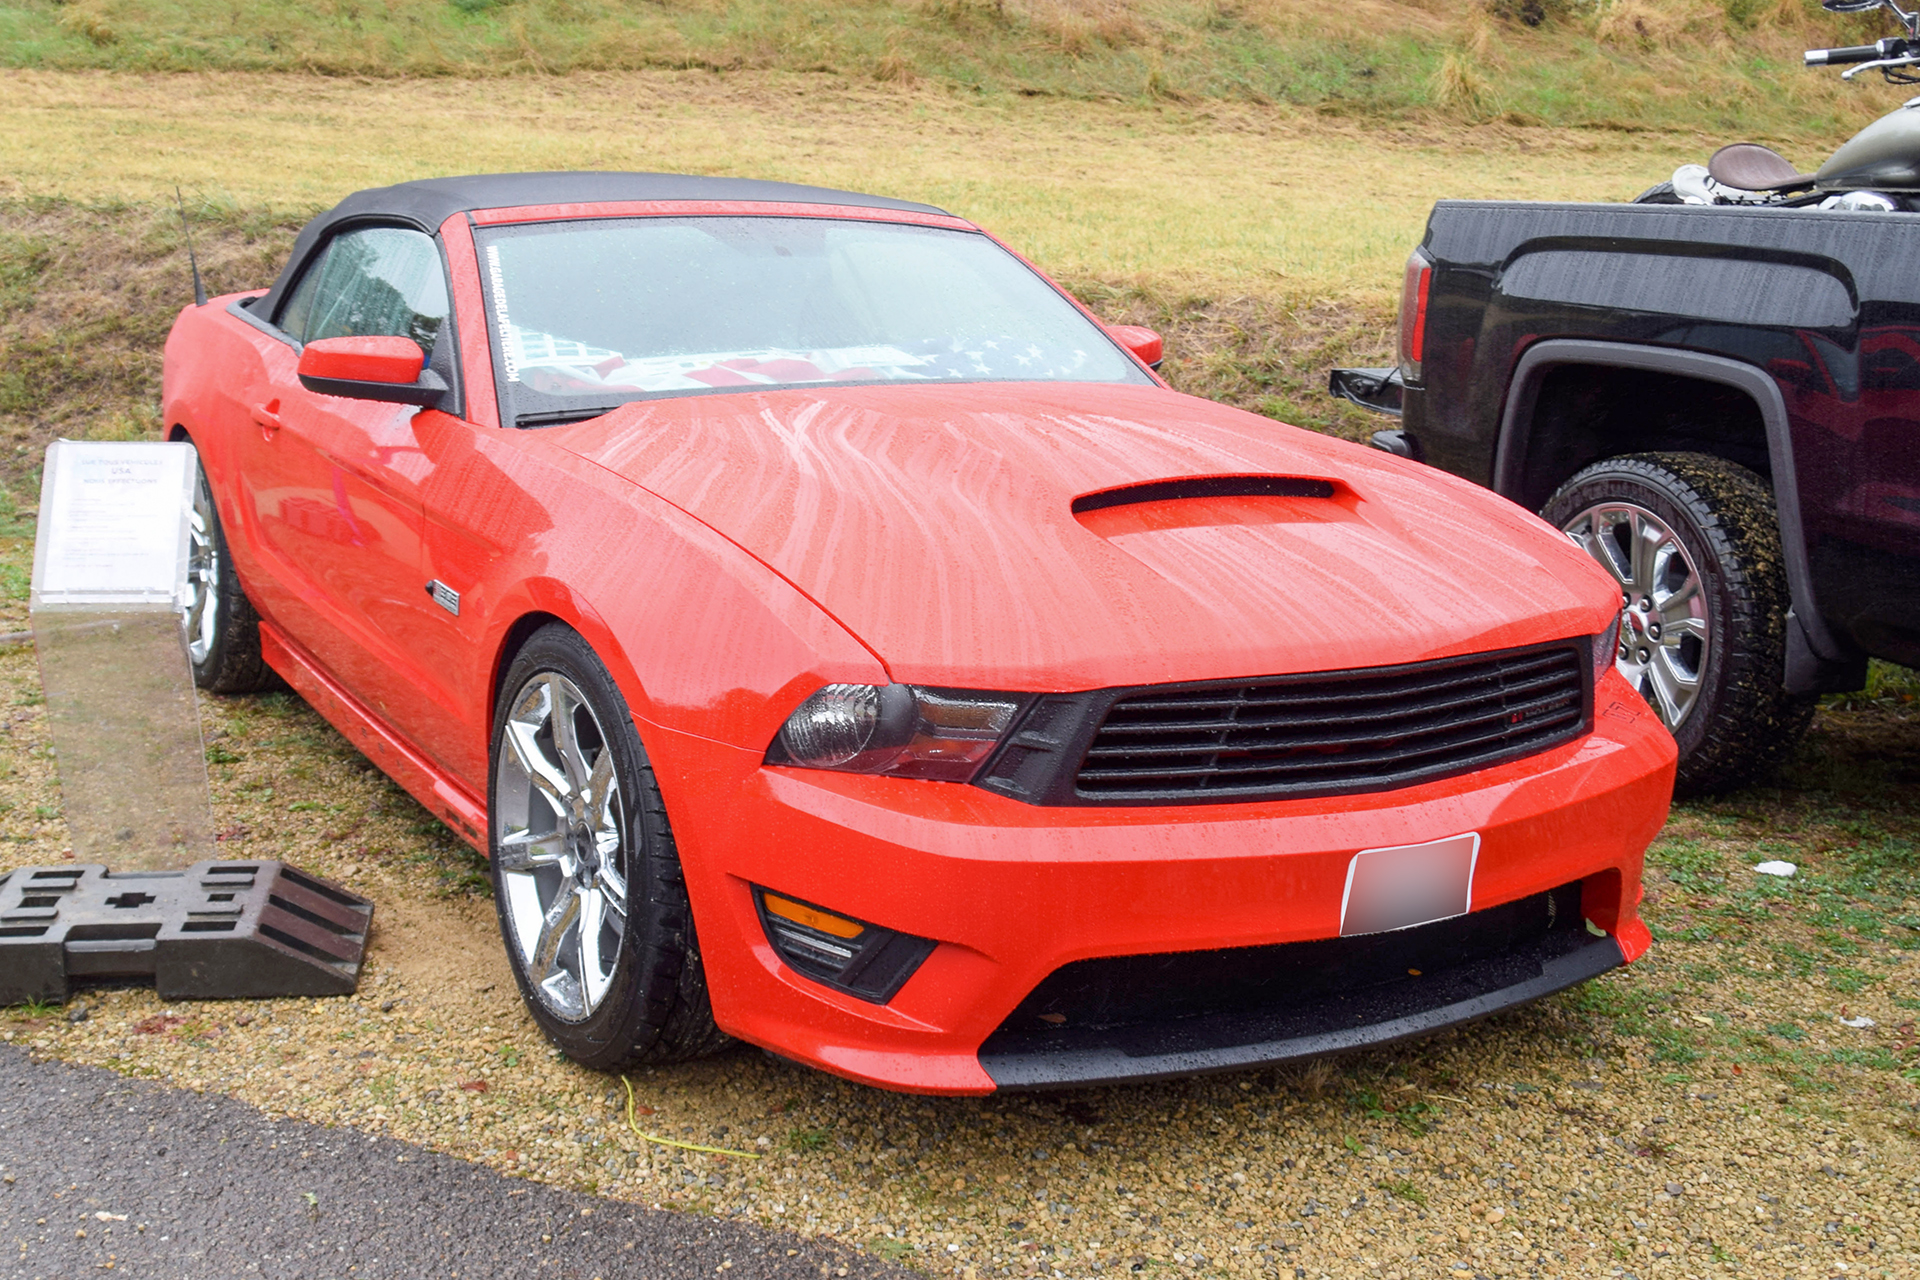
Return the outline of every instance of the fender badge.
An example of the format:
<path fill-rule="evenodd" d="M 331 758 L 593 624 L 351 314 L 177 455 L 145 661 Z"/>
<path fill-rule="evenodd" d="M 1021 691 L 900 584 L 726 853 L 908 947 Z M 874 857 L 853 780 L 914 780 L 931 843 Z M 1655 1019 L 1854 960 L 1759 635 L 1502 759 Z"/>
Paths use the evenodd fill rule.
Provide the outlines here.
<path fill-rule="evenodd" d="M 460 594 L 437 579 L 426 584 L 426 591 L 436 603 L 453 615 L 458 616 L 460 612 Z"/>

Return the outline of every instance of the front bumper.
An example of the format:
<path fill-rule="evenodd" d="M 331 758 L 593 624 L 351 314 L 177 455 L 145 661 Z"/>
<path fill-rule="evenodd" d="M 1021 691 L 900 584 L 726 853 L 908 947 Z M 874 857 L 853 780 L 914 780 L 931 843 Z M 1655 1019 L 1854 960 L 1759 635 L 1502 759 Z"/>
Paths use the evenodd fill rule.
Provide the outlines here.
<path fill-rule="evenodd" d="M 1304 1057 L 1415 1035 L 1539 997 L 1638 956 L 1650 940 L 1636 913 L 1642 854 L 1666 817 L 1675 757 L 1671 737 L 1613 674 L 1596 689 L 1595 731 L 1564 746 L 1476 773 L 1375 794 L 1213 805 L 1063 809 L 1028 805 L 969 786 L 764 767 L 756 753 L 642 724 L 665 795 L 687 879 L 716 1019 L 732 1035 L 846 1077 L 893 1089 L 956 1094 L 1178 1074 Z M 1014 1012 L 1055 972 L 1081 961 L 1279 946 L 1337 938 L 1348 866 L 1357 850 L 1427 841 L 1471 831 L 1482 837 L 1472 888 L 1472 913 L 1558 890 L 1577 909 L 1581 932 L 1569 946 L 1565 935 L 1530 960 L 1509 950 L 1415 992 L 1401 986 L 1346 1004 L 1360 1016 L 1327 1026 L 1323 1006 L 1213 1020 L 1177 1015 L 1106 1037 L 1078 1033 L 1050 1045 L 1007 1029 Z M 939 944 L 887 1004 L 874 1004 L 801 976 L 774 953 L 753 899 L 754 885 Z"/>

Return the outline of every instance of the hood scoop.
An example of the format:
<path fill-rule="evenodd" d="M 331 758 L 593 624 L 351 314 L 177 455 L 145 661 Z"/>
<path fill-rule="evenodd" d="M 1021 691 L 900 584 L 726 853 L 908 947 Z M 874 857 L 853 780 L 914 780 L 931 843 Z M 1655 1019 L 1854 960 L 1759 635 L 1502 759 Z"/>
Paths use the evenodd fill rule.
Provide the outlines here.
<path fill-rule="evenodd" d="M 1265 475 L 1194 477 L 1143 482 L 1082 495 L 1072 501 L 1071 510 L 1079 524 L 1105 539 L 1156 531 L 1230 525 L 1261 525 L 1350 519 L 1356 495 L 1341 482 L 1323 478 Z"/>

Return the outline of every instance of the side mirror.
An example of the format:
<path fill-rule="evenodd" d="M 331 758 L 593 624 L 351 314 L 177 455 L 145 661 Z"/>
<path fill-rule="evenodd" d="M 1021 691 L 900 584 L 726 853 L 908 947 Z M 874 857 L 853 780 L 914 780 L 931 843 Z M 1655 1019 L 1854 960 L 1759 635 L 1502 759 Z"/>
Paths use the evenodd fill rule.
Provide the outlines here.
<path fill-rule="evenodd" d="M 1116 324 L 1107 326 L 1109 333 L 1142 362 L 1157 370 L 1162 361 L 1164 353 L 1164 343 L 1160 335 L 1152 329 L 1142 326 Z"/>
<path fill-rule="evenodd" d="M 315 340 L 304 346 L 296 369 L 300 382 L 310 391 L 340 397 L 425 406 L 434 406 L 449 389 L 444 379 L 424 367 L 426 356 L 416 342 L 399 336 L 347 336 Z"/>

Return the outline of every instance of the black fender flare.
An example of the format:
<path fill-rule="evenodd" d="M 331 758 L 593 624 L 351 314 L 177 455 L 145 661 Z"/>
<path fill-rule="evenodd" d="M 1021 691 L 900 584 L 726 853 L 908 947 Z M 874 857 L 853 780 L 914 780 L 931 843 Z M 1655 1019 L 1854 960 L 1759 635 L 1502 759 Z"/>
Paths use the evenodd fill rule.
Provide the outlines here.
<path fill-rule="evenodd" d="M 1816 606 L 1809 567 L 1787 411 L 1777 383 L 1761 369 L 1734 359 L 1707 353 L 1627 343 L 1578 339 L 1545 339 L 1528 346 L 1514 367 L 1496 441 L 1492 489 L 1509 499 L 1519 500 L 1525 463 L 1523 425 L 1531 421 L 1544 375 L 1553 367 L 1568 364 L 1607 366 L 1679 375 L 1729 386 L 1748 395 L 1760 411 L 1769 455 L 1778 522 L 1792 606 L 1789 631 L 1800 630 L 1814 657 L 1829 663 L 1855 664 L 1858 660 L 1852 648 L 1833 635 Z"/>

